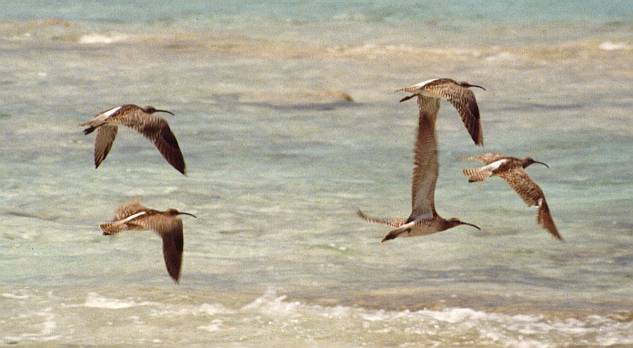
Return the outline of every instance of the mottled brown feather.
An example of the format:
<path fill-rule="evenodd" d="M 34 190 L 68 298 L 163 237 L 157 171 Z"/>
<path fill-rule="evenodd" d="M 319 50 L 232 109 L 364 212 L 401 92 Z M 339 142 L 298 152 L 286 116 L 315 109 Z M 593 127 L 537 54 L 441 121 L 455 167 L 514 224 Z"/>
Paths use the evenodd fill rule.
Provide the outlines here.
<path fill-rule="evenodd" d="M 560 240 L 563 240 L 556 227 L 548 207 L 544 194 L 540 188 L 528 175 L 522 167 L 516 167 L 512 169 L 498 174 L 502 178 L 514 189 L 528 206 L 540 206 L 537 215 L 537 222 L 550 232 L 554 237 Z"/>
<path fill-rule="evenodd" d="M 450 83 L 432 84 L 426 89 L 432 91 L 448 101 L 456 108 L 461 118 L 473 141 L 478 145 L 483 145 L 483 129 L 480 118 L 479 110 L 474 93 L 468 88 L 458 85 L 453 81 Z"/>
<path fill-rule="evenodd" d="M 144 207 L 138 200 L 133 199 L 118 207 L 115 212 L 115 216 L 112 222 L 99 225 L 105 234 L 114 234 L 122 231 L 129 230 L 149 229 L 154 231 L 162 238 L 163 246 L 163 254 L 167 271 L 174 281 L 178 282 L 182 264 L 183 242 L 183 225 L 182 221 L 178 216 L 166 214 L 162 212 Z M 128 220 L 127 219 L 132 216 L 142 212 L 146 213 Z"/>
<path fill-rule="evenodd" d="M 525 170 L 521 167 L 514 167 L 513 169 L 498 173 L 498 176 L 505 180 L 512 189 L 515 190 L 527 205 L 528 207 L 538 205 L 539 199 L 544 198 L 544 194 L 538 185 L 530 178 Z"/>
<path fill-rule="evenodd" d="M 114 215 L 113 221 L 122 220 L 126 218 L 139 212 L 149 210 L 149 209 L 145 207 L 141 204 L 139 200 L 134 198 L 125 203 L 117 208 Z"/>
<path fill-rule="evenodd" d="M 141 109 L 131 112 L 121 119 L 122 124 L 136 130 L 154 143 L 156 147 L 162 155 L 172 166 L 184 175 L 186 170 L 184 159 L 176 138 L 170 129 L 168 122 L 159 117 L 146 113 Z"/>
<path fill-rule="evenodd" d="M 357 215 L 361 218 L 368 222 L 372 223 L 381 224 L 393 227 L 399 227 L 403 225 L 407 220 L 403 218 L 393 218 L 377 217 L 365 214 L 364 212 L 359 209 L 357 211 Z"/>
<path fill-rule="evenodd" d="M 110 151 L 117 133 L 119 127 L 115 126 L 103 125 L 97 129 L 97 134 L 96 134 L 94 154 L 95 168 L 98 168 L 99 166 L 106 157 Z"/>
<path fill-rule="evenodd" d="M 468 88 L 462 86 L 452 79 L 445 78 L 441 78 L 428 82 L 423 85 L 418 84 L 403 88 L 401 91 L 417 94 L 420 99 L 422 96 L 445 99 L 455 107 L 472 139 L 478 145 L 483 145 L 483 128 L 481 123 L 479 110 L 474 93 Z M 408 100 L 411 96 L 402 99 L 401 101 Z"/>
<path fill-rule="evenodd" d="M 163 254 L 166 267 L 170 276 L 178 283 L 182 262 L 183 244 L 183 227 L 182 220 L 178 217 L 156 213 L 141 216 L 133 220 L 135 224 L 139 225 L 146 229 L 151 229 L 158 233 L 163 242 Z"/>
<path fill-rule="evenodd" d="M 412 177 L 412 211 L 410 219 L 420 215 L 431 213 L 435 215 L 434 195 L 439 171 L 437 142 L 435 132 L 435 120 L 439 107 L 439 99 L 420 97 L 420 104 L 419 121 L 415 146 L 414 151 L 414 163 Z"/>
<path fill-rule="evenodd" d="M 539 207 L 537 218 L 537 222 L 541 225 L 553 235 L 556 238 L 562 241 L 563 239 L 561 235 L 560 235 L 551 215 L 548 205 L 544 197 L 543 198 Z"/>
<path fill-rule="evenodd" d="M 468 168 L 463 170 L 464 175 L 465 175 L 469 178 L 469 182 L 483 181 L 492 175 L 492 171 L 483 169 L 484 168 Z"/>

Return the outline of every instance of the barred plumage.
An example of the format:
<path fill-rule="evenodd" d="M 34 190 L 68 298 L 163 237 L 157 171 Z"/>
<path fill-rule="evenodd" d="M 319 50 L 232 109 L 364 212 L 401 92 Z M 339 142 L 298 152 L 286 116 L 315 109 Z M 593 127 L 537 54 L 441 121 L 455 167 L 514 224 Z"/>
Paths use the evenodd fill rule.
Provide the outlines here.
<path fill-rule="evenodd" d="M 526 203 L 528 207 L 535 206 L 539 207 L 537 214 L 537 222 L 545 228 L 554 237 L 560 240 L 563 240 L 551 216 L 543 191 L 528 175 L 524 169 L 534 163 L 538 163 L 547 166 L 545 163 L 536 161 L 529 157 L 521 159 L 514 157 L 505 156 L 500 154 L 489 153 L 470 158 L 474 160 L 479 160 L 487 165 L 479 168 L 469 168 L 463 170 L 464 174 L 469 177 L 469 182 L 482 181 L 491 176 L 498 176 L 504 180 L 521 198 Z"/>
<path fill-rule="evenodd" d="M 476 145 L 483 145 L 483 128 L 481 123 L 479 110 L 474 93 L 468 87 L 477 87 L 485 90 L 483 87 L 465 82 L 457 82 L 454 80 L 446 78 L 439 78 L 426 81 L 398 90 L 412 94 L 401 99 L 402 102 L 417 96 L 419 101 L 422 98 L 444 99 L 451 103 L 457 110 L 464 124 Z M 417 103 L 421 106 L 421 102 Z"/>
<path fill-rule="evenodd" d="M 163 157 L 176 169 L 183 174 L 185 174 L 185 162 L 176 138 L 170 129 L 167 121 L 152 114 L 159 112 L 168 113 L 174 115 L 171 111 L 155 109 L 152 105 L 144 108 L 131 104 L 127 104 L 121 106 L 115 107 L 100 113 L 93 119 L 83 123 L 80 125 L 88 127 L 84 130 L 84 134 L 91 134 L 96 128 L 97 132 L 95 143 L 94 159 L 96 169 L 104 161 L 110 151 L 118 130 L 118 125 L 124 125 L 137 131 L 147 138 L 152 141 Z"/>
<path fill-rule="evenodd" d="M 182 220 L 177 216 L 183 214 L 195 217 L 194 215 L 173 209 L 169 209 L 165 211 L 160 211 L 144 207 L 138 200 L 132 200 L 117 208 L 113 221 L 108 223 L 101 224 L 100 227 L 104 235 L 110 235 L 129 230 L 141 230 L 150 229 L 154 231 L 162 238 L 164 259 L 167 270 L 171 278 L 178 284 L 182 262 L 183 244 L 183 227 Z"/>

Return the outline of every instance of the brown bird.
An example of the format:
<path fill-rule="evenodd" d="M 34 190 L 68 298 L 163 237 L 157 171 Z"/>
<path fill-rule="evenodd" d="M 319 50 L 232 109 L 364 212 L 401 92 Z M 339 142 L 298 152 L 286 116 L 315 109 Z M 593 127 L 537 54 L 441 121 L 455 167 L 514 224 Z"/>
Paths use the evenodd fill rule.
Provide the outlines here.
<path fill-rule="evenodd" d="M 401 99 L 400 103 L 417 96 L 418 98 L 418 104 L 421 108 L 422 104 L 420 100 L 425 98 L 440 99 L 444 99 L 450 102 L 457 110 L 465 126 L 476 145 L 483 145 L 483 131 L 477 102 L 474 94 L 468 87 L 476 87 L 485 90 L 483 87 L 465 82 L 457 82 L 454 80 L 446 78 L 438 78 L 429 80 L 407 87 L 397 90 L 412 94 Z"/>
<path fill-rule="evenodd" d="M 177 215 L 188 215 L 195 218 L 196 216 L 192 214 L 176 210 L 171 208 L 165 211 L 160 211 L 144 207 L 138 200 L 132 200 L 120 206 L 116 211 L 112 222 L 101 224 L 100 227 L 104 235 L 111 235 L 128 230 L 143 230 L 150 229 L 155 231 L 162 238 L 163 250 L 163 254 L 167 270 L 172 279 L 178 284 L 182 262 L 183 244 L 183 222 Z"/>
<path fill-rule="evenodd" d="M 538 206 L 537 222 L 550 232 L 552 236 L 560 240 L 563 240 L 557 229 L 552 217 L 543 192 L 539 186 L 530 178 L 524 169 L 534 163 L 541 164 L 549 168 L 546 163 L 540 162 L 528 157 L 522 159 L 506 156 L 496 153 L 487 153 L 482 155 L 468 158 L 474 160 L 479 160 L 485 164 L 484 167 L 464 169 L 463 172 L 469 178 L 469 182 L 483 181 L 491 176 L 498 176 L 505 180 L 511 188 L 515 190 L 518 194 L 529 207 L 534 206 Z"/>
<path fill-rule="evenodd" d="M 118 125 L 125 125 L 137 131 L 153 142 L 164 158 L 176 169 L 183 174 L 185 174 L 185 163 L 176 138 L 170 129 L 168 123 L 163 119 L 152 114 L 158 112 L 162 112 L 174 115 L 171 111 L 157 109 L 151 106 L 147 106 L 144 108 L 131 104 L 118 106 L 97 114 L 95 118 L 81 124 L 81 126 L 88 126 L 84 131 L 85 135 L 92 133 L 96 128 L 97 132 L 94 155 L 95 165 L 97 169 L 101 163 L 109 153 L 118 130 Z"/>
<path fill-rule="evenodd" d="M 456 218 L 452 218 L 447 220 L 438 215 L 435 209 L 434 194 L 439 171 L 437 143 L 435 133 L 435 116 L 439 107 L 439 99 L 423 98 L 421 104 L 417 137 L 415 148 L 415 157 L 412 178 L 412 212 L 408 218 L 380 218 L 367 215 L 359 209 L 357 213 L 360 217 L 369 222 L 382 224 L 395 228 L 383 237 L 382 242 L 400 237 L 422 236 L 446 230 L 459 225 L 468 225 L 480 229 L 477 225 L 463 222 Z"/>

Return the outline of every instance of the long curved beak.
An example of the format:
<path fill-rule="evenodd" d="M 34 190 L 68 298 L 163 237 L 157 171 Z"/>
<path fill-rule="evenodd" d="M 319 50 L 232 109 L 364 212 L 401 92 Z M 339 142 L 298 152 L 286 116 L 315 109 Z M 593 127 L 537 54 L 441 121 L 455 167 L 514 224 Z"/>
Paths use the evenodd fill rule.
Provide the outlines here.
<path fill-rule="evenodd" d="M 198 217 L 194 215 L 189 213 L 184 212 L 180 212 L 177 214 L 182 215 L 186 215 L 191 216 L 195 218 L 196 218 Z"/>
<path fill-rule="evenodd" d="M 461 225 L 466 225 L 471 226 L 479 230 L 480 230 L 482 229 L 478 226 L 470 223 L 465 222 L 461 222 Z"/>
<path fill-rule="evenodd" d="M 549 165 L 548 165 L 545 163 L 537 161 L 534 161 L 534 163 L 536 163 L 546 166 L 548 168 L 550 168 Z"/>
<path fill-rule="evenodd" d="M 483 87 L 478 85 L 474 85 L 470 84 L 469 87 L 476 87 L 481 89 L 485 91 L 487 90 Z"/>
<path fill-rule="evenodd" d="M 167 110 L 157 109 L 156 108 L 155 112 L 161 112 L 168 113 L 175 116 L 175 114 Z"/>

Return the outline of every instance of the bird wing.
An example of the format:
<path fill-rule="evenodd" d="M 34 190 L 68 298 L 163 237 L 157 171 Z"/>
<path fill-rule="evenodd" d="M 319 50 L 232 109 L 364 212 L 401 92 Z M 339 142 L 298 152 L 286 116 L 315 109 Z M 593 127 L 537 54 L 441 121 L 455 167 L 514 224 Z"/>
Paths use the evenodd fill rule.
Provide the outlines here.
<path fill-rule="evenodd" d="M 485 164 L 489 164 L 502 158 L 505 157 L 503 154 L 497 153 L 486 153 L 481 155 L 468 157 L 467 160 L 474 161 L 479 161 Z"/>
<path fill-rule="evenodd" d="M 168 122 L 159 117 L 145 113 L 140 109 L 130 113 L 121 119 L 122 124 L 134 129 L 143 135 L 154 143 L 156 147 L 165 159 L 176 169 L 183 174 L 185 174 L 185 164 L 184 159 L 176 138 L 170 129 Z"/>
<path fill-rule="evenodd" d="M 492 170 L 488 170 L 484 165 L 484 167 L 476 168 L 469 168 L 463 169 L 463 174 L 469 178 L 469 182 L 483 181 L 492 175 Z"/>
<path fill-rule="evenodd" d="M 101 163 L 107 156 L 112 146 L 118 130 L 118 127 L 116 126 L 103 125 L 97 129 L 97 133 L 95 141 L 94 159 L 95 163 L 95 168 L 98 168 Z"/>
<path fill-rule="evenodd" d="M 177 217 L 164 215 L 159 213 L 148 214 L 135 219 L 135 223 L 147 229 L 153 230 L 159 234 L 162 239 L 163 247 L 163 254 L 166 267 L 169 274 L 174 281 L 178 283 L 182 262 L 183 246 L 184 242 L 183 233 L 183 224 L 181 219 Z"/>
<path fill-rule="evenodd" d="M 456 108 L 464 124 L 476 145 L 483 145 L 483 128 L 481 124 L 480 116 L 478 107 L 474 93 L 468 88 L 458 85 L 455 81 L 448 79 L 443 79 L 427 84 L 424 88 L 424 92 L 431 95 L 435 95 L 448 101 Z"/>
<path fill-rule="evenodd" d="M 412 177 L 412 212 L 408 222 L 422 215 L 435 216 L 434 196 L 435 188 L 439 172 L 437 142 L 435 134 L 435 117 L 439 108 L 439 100 L 431 98 L 423 98 L 430 102 L 421 105 L 419 115 L 419 122 L 416 142 L 414 150 L 414 163 Z"/>
<path fill-rule="evenodd" d="M 538 205 L 540 199 L 544 198 L 544 194 L 538 185 L 530 178 L 525 170 L 521 167 L 516 167 L 512 169 L 498 174 L 501 178 L 505 180 L 512 189 L 515 190 L 527 205 L 528 207 Z"/>
<path fill-rule="evenodd" d="M 560 240 L 563 240 L 562 236 L 559 233 L 551 215 L 548 205 L 544 197 L 543 198 L 540 203 L 537 218 L 537 222 L 550 232 L 554 237 Z"/>
<path fill-rule="evenodd" d="M 537 218 L 537 222 L 549 231 L 557 239 L 562 240 L 562 238 L 558 232 L 550 213 L 544 194 L 538 185 L 530 178 L 525 170 L 521 167 L 516 167 L 514 169 L 500 173 L 499 176 L 505 180 L 519 195 L 528 206 L 533 206 L 535 205 L 539 207 Z"/>
<path fill-rule="evenodd" d="M 133 215 L 142 211 L 149 210 L 142 205 L 138 199 L 132 199 L 117 208 L 114 215 L 113 221 L 123 220 Z"/>
<path fill-rule="evenodd" d="M 357 215 L 361 218 L 371 223 L 381 224 L 393 227 L 399 227 L 406 223 L 406 219 L 402 218 L 389 218 L 377 217 L 365 214 L 361 209 L 357 210 Z"/>

